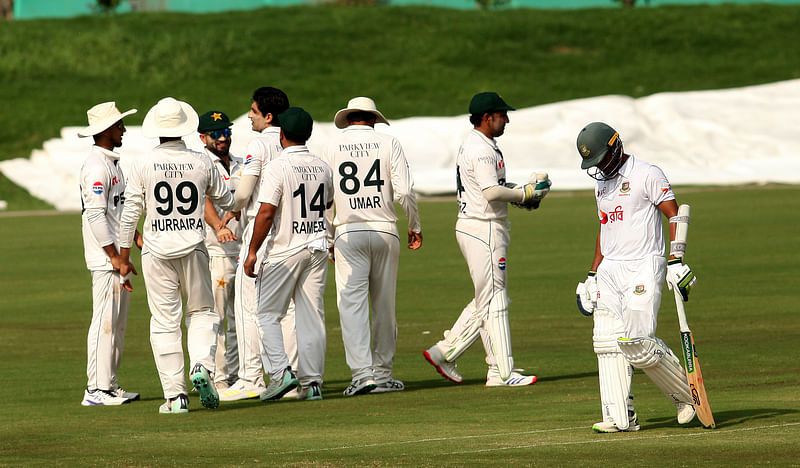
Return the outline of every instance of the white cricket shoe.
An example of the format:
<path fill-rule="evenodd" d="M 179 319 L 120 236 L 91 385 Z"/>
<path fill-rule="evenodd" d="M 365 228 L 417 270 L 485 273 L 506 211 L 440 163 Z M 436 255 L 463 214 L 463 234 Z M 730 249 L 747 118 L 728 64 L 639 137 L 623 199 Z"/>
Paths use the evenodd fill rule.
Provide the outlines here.
<path fill-rule="evenodd" d="M 353 380 L 349 386 L 344 390 L 343 395 L 348 397 L 365 394 L 373 391 L 376 387 L 375 381 L 371 378 L 363 378 L 365 379 Z"/>
<path fill-rule="evenodd" d="M 183 394 L 178 396 L 167 400 L 159 408 L 159 414 L 183 414 L 189 412 L 188 407 L 188 396 Z"/>
<path fill-rule="evenodd" d="M 220 401 L 234 401 L 254 398 L 258 398 L 266 389 L 262 381 L 256 384 L 240 379 L 239 379 L 226 390 L 221 392 L 219 396 Z"/>
<path fill-rule="evenodd" d="M 496 367 L 490 367 L 485 385 L 487 387 L 493 387 L 510 386 L 514 387 L 531 385 L 537 382 L 537 378 L 535 375 L 527 376 L 520 373 L 515 370 L 511 372 L 509 378 L 505 380 L 502 379 Z"/>
<path fill-rule="evenodd" d="M 308 385 L 303 387 L 300 392 L 295 392 L 297 400 L 310 401 L 317 401 L 323 399 L 321 390 L 320 386 L 318 382 L 312 382 Z"/>
<path fill-rule="evenodd" d="M 629 415 L 629 428 L 620 430 L 613 421 L 603 421 L 596 423 L 592 426 L 592 431 L 599 433 L 631 432 L 640 430 L 640 427 L 638 423 L 638 416 L 634 413 L 631 415 Z"/>
<path fill-rule="evenodd" d="M 129 402 L 128 399 L 119 397 L 108 391 L 97 389 L 90 392 L 87 388 L 84 393 L 84 397 L 80 404 L 83 406 L 118 406 Z"/>
<path fill-rule="evenodd" d="M 129 401 L 136 401 L 140 399 L 140 394 L 133 392 L 129 392 L 125 390 L 118 386 L 110 390 L 112 394 L 117 397 L 124 398 Z"/>
<path fill-rule="evenodd" d="M 392 378 L 386 382 L 377 383 L 375 389 L 370 393 L 379 393 L 388 392 L 403 391 L 405 387 L 403 382 Z"/>
<path fill-rule="evenodd" d="M 682 403 L 676 403 L 677 411 L 677 420 L 679 424 L 686 424 L 690 422 L 694 419 L 696 412 L 694 406 L 690 404 Z"/>
<path fill-rule="evenodd" d="M 440 374 L 449 380 L 456 383 L 463 383 L 463 378 L 456 369 L 456 362 L 447 362 L 444 357 L 444 356 L 437 346 L 435 345 L 427 350 L 423 351 L 423 355 L 428 362 L 435 367 Z"/>

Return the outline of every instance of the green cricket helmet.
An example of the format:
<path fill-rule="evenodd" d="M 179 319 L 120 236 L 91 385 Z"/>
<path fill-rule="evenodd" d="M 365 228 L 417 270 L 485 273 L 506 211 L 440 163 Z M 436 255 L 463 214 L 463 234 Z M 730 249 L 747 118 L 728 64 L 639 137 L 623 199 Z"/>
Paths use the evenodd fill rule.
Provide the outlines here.
<path fill-rule="evenodd" d="M 603 122 L 592 122 L 581 130 L 577 138 L 577 148 L 582 159 L 581 168 L 586 170 L 589 175 L 597 180 L 608 180 L 616 176 L 622 161 L 622 143 L 617 131 Z M 601 169 L 597 167 L 610 151 L 612 156 L 611 161 Z M 593 167 L 597 168 L 592 173 L 588 170 Z"/>

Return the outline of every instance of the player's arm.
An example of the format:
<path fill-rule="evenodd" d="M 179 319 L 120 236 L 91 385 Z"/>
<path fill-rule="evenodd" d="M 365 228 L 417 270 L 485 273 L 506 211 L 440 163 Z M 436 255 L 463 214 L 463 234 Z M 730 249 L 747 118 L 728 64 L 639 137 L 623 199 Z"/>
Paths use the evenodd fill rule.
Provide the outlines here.
<path fill-rule="evenodd" d="M 247 276 L 252 277 L 256 277 L 255 269 L 255 265 L 257 258 L 257 253 L 263 243 L 273 224 L 277 207 L 269 203 L 261 203 L 260 204 L 259 210 L 254 221 L 254 225 L 253 234 L 248 249 L 248 255 L 244 264 L 244 271 Z"/>
<path fill-rule="evenodd" d="M 260 176 L 250 174 L 248 175 L 242 175 L 239 184 L 234 193 L 234 205 L 230 211 L 237 212 L 242 210 L 250 199 L 257 185 Z"/>
<path fill-rule="evenodd" d="M 130 250 L 134 240 L 139 244 L 142 236 L 137 237 L 138 233 L 136 227 L 140 218 L 144 202 L 144 186 L 142 182 L 142 176 L 139 172 L 138 166 L 134 165 L 133 170 L 129 176 L 125 191 L 125 202 L 120 222 L 120 236 L 119 240 L 120 246 L 120 275 L 125 278 L 131 272 L 135 270 L 130 260 Z"/>
<path fill-rule="evenodd" d="M 216 208 L 210 198 L 211 197 L 205 196 L 205 209 L 204 218 L 207 224 L 213 228 L 218 240 L 223 243 L 238 240 L 233 233 L 218 215 Z"/>
<path fill-rule="evenodd" d="M 416 250 L 421 247 L 423 238 L 421 231 L 421 224 L 416 196 L 413 187 L 414 183 L 412 174 L 399 141 L 394 140 L 392 154 L 390 162 L 391 180 L 394 196 L 394 200 L 400 204 L 408 220 L 408 249 Z"/>
<path fill-rule="evenodd" d="M 524 191 L 520 188 L 510 188 L 500 184 L 487 187 L 482 190 L 483 195 L 489 202 L 522 202 L 524 198 Z"/>
<path fill-rule="evenodd" d="M 676 200 L 672 199 L 663 202 L 658 205 L 659 209 L 669 220 L 670 251 L 667 266 L 666 280 L 669 290 L 678 289 L 684 301 L 688 301 L 690 292 L 697 280 L 696 276 L 689 266 L 683 263 L 683 251 L 685 248 L 685 235 L 683 239 L 677 239 L 677 227 L 679 220 L 688 223 L 688 215 L 685 221 L 680 219 L 678 207 Z M 681 243 L 683 248 L 678 247 Z"/>

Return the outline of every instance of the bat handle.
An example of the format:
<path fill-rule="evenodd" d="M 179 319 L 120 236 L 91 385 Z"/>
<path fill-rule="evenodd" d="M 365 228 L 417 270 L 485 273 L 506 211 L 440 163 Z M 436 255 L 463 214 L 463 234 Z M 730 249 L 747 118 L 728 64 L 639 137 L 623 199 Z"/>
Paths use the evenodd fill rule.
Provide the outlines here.
<path fill-rule="evenodd" d="M 677 287 L 673 287 L 673 291 L 675 296 L 676 307 L 679 323 L 679 327 L 681 332 L 688 332 L 690 331 L 687 320 L 684 306 L 683 299 L 680 292 Z"/>

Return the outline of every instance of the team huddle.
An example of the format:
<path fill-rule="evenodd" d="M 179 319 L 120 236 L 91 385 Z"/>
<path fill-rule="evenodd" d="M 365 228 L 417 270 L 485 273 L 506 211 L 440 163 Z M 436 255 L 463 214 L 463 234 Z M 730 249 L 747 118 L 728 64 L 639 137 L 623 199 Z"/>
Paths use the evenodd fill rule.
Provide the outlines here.
<path fill-rule="evenodd" d="M 311 116 L 300 107 L 291 107 L 284 91 L 265 86 L 254 91 L 249 116 L 255 136 L 242 159 L 230 154 L 232 121 L 217 109 L 199 116 L 189 104 L 168 97 L 159 101 L 146 114 L 141 133 L 160 142 L 151 152 L 132 161 L 125 175 L 118 165 L 125 117 L 137 111 L 120 112 L 113 101 L 99 104 L 87 111 L 89 125 L 78 134 L 93 137 L 95 143 L 81 170 L 82 224 L 86 262 L 92 276 L 93 314 L 88 336 L 87 384 L 82 406 L 120 405 L 139 399 L 139 394 L 122 389 L 117 379 L 132 289 L 129 274 L 138 274 L 129 257 L 134 243 L 141 251 L 141 264 L 151 316 L 150 341 L 165 400 L 158 412 L 170 415 L 189 412 L 181 321 L 185 321 L 192 387 L 205 408 L 217 408 L 221 402 L 253 398 L 321 400 L 327 339 L 323 298 L 329 264 L 333 264 L 342 338 L 352 380 L 343 395 L 404 391 L 406 385 L 392 374 L 397 340 L 395 301 L 401 237 L 394 202 L 398 203 L 408 218 L 407 248 L 419 250 L 423 239 L 412 174 L 398 139 L 375 130 L 375 123 L 389 123 L 370 98 L 355 97 L 333 117 L 339 132 L 315 155 L 305 146 L 314 128 Z M 576 141 L 583 167 L 598 181 L 596 196 L 600 227 L 589 277 L 577 287 L 579 311 L 594 318 L 594 350 L 597 355 L 603 420 L 592 427 L 597 433 L 639 430 L 631 392 L 632 367 L 642 368 L 676 406 L 678 422 L 684 424 L 695 418 L 695 404 L 682 365 L 663 341 L 654 336 L 664 280 L 686 300 L 696 278 L 682 261 L 685 239 L 675 238 L 677 226 L 689 218 L 679 216 L 674 194 L 662 170 L 623 152 L 620 136 L 608 125 L 596 121 L 582 129 Z M 535 172 L 519 186 L 506 180 L 506 167 L 496 139 L 503 134 L 512 108 L 495 92 L 476 93 L 468 105 L 472 130 L 461 143 L 455 168 L 458 211 L 455 231 L 475 292 L 441 340 L 422 352 L 425 359 L 448 381 L 463 382 L 455 361 L 480 337 L 486 354 L 487 387 L 533 385 L 538 379 L 515 366 L 510 340 L 506 261 L 509 242 L 508 205 L 528 210 L 538 209 L 552 186 L 546 172 Z M 670 219 L 671 252 L 666 259 L 661 214 Z M 205 151 L 190 151 L 183 139 L 197 133 Z M 144 210 L 143 233 L 136 229 Z"/>

